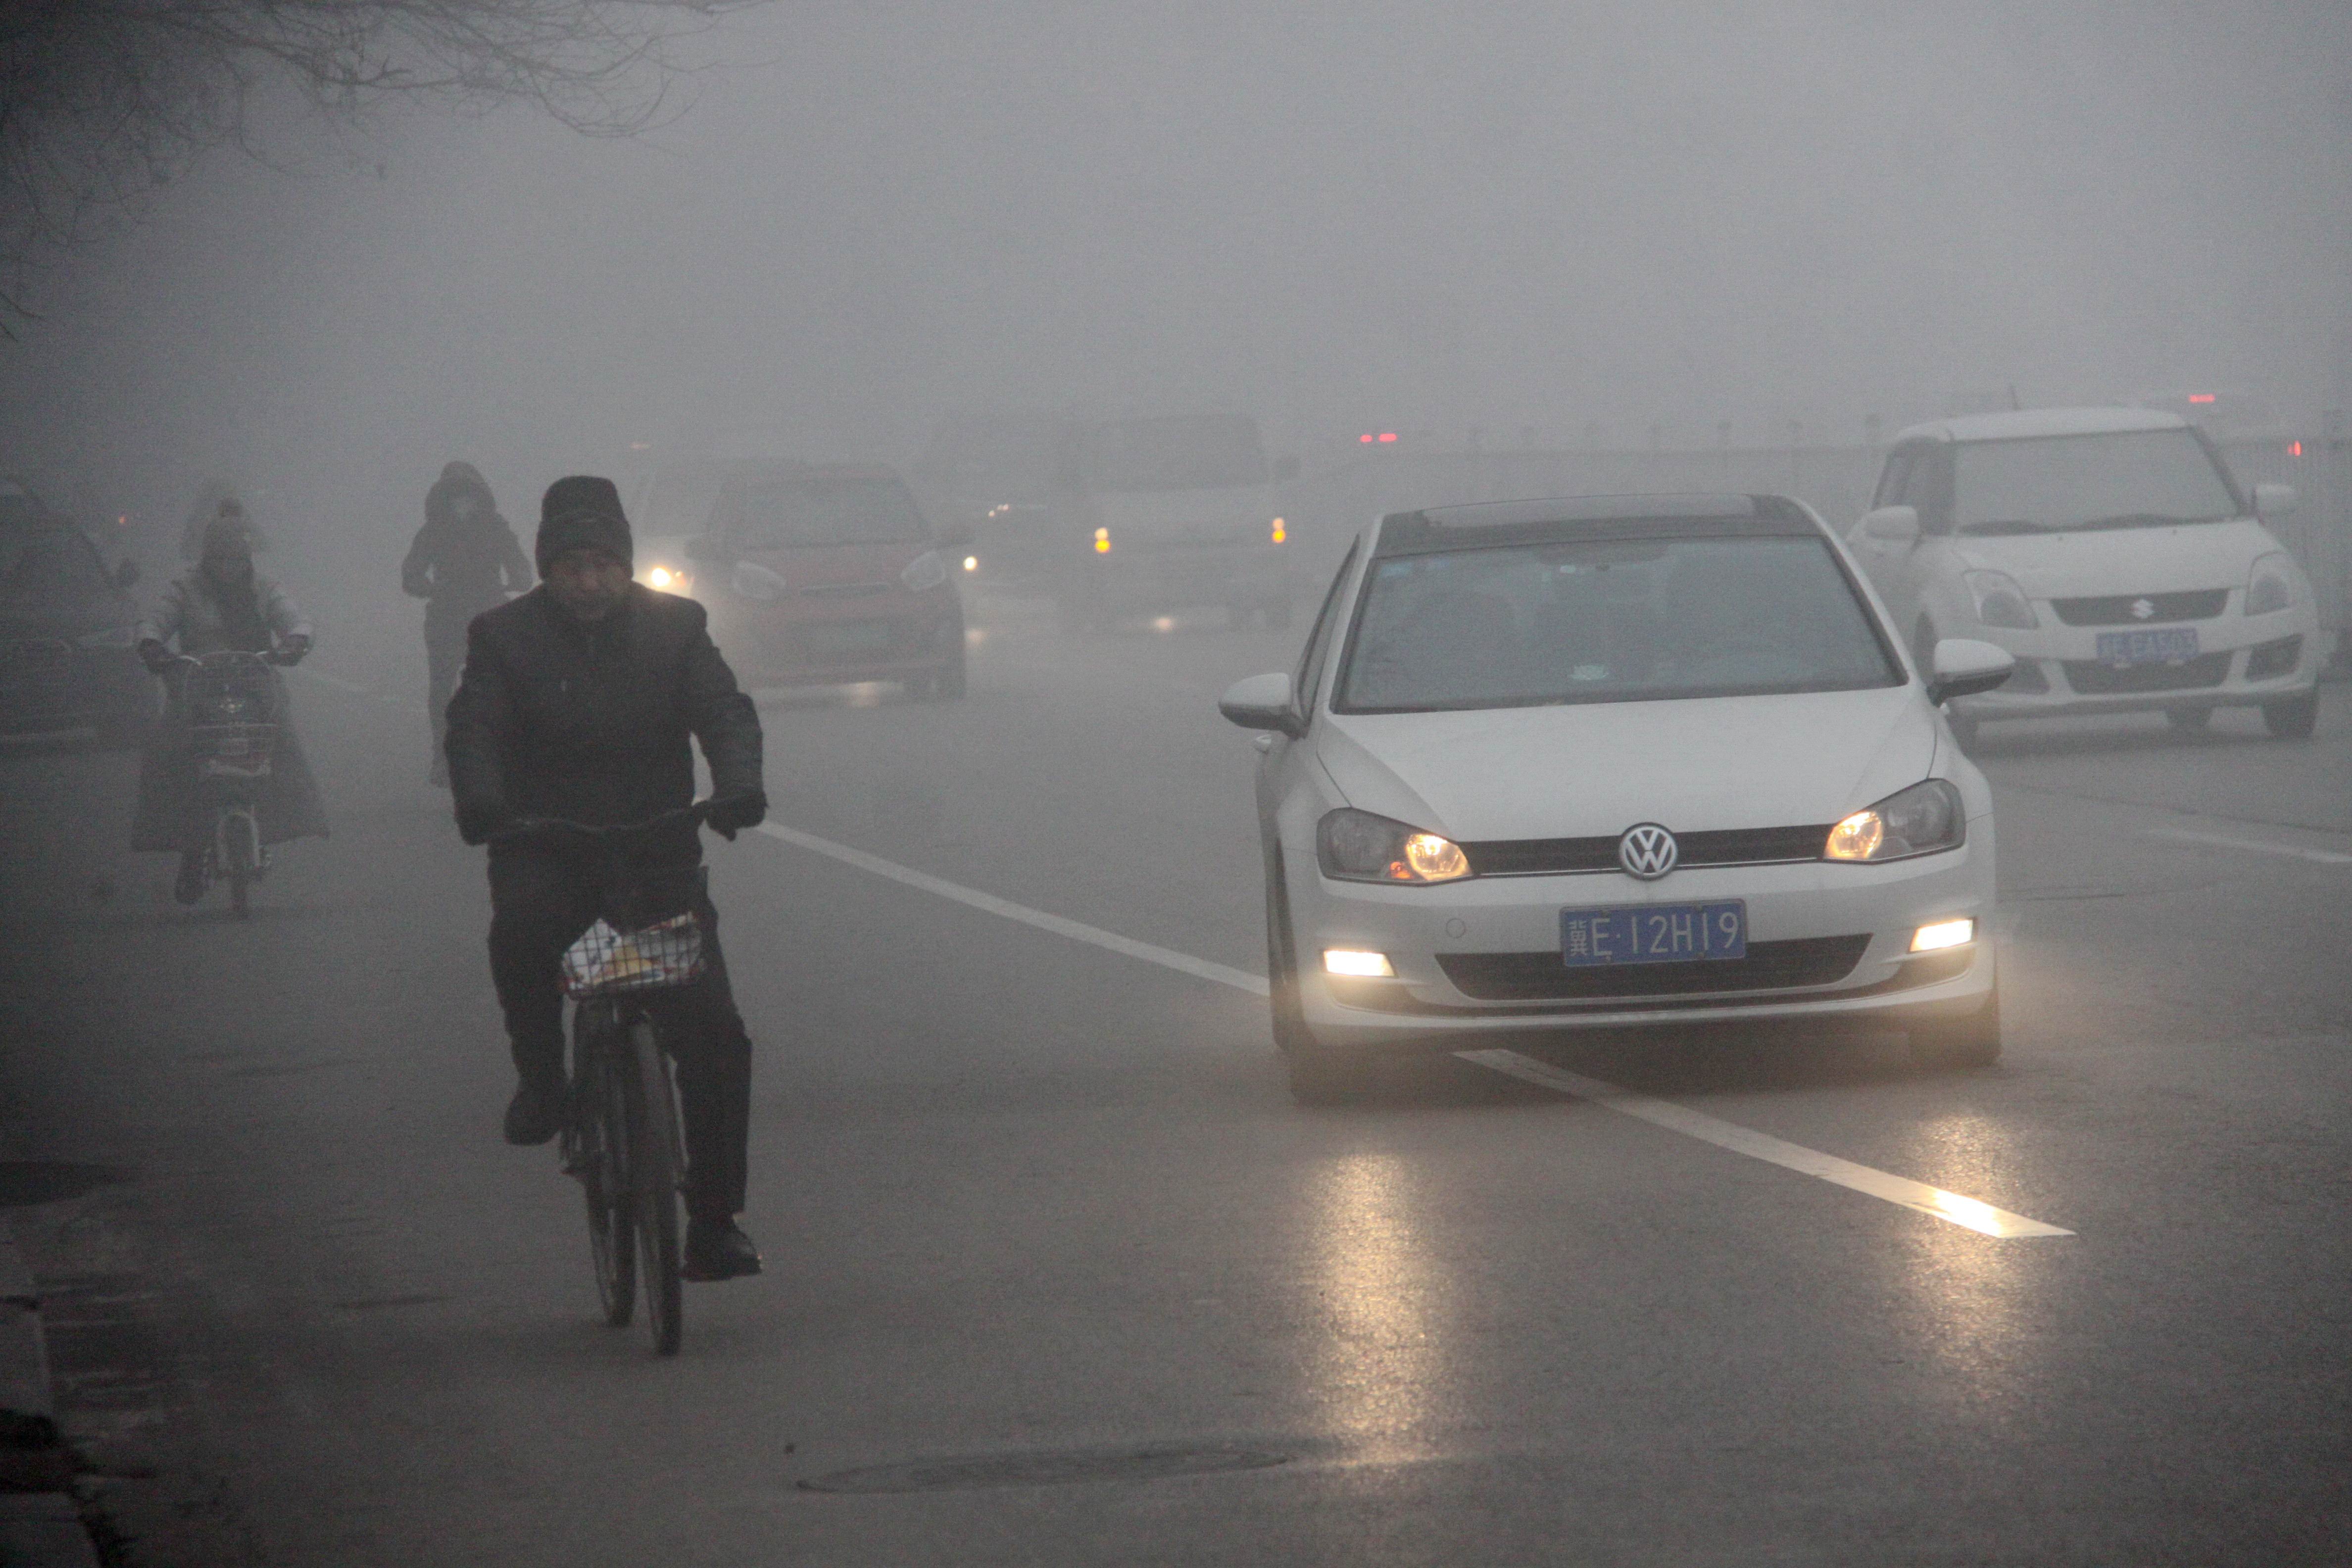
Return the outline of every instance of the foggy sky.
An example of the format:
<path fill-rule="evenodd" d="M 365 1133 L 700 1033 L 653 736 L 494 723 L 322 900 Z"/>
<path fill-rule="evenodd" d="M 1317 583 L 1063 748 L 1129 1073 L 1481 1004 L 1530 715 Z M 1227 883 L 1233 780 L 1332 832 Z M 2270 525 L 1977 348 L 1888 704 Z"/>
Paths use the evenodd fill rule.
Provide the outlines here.
<path fill-rule="evenodd" d="M 2252 387 L 2304 412 L 2347 395 L 2352 350 L 2352 47 L 2342 5 L 1736 4 L 1001 4 L 947 5 L 781 5 L 727 24 L 682 119 L 635 142 L 584 141 L 520 112 L 387 117 L 364 139 L 275 131 L 289 173 L 220 155 L 163 196 L 142 226 L 52 271 L 41 285 L 47 317 L 0 354 L 8 463 L 71 457 L 102 469 L 126 506 L 171 506 L 205 473 L 232 473 L 331 527 L 413 527 L 416 496 L 450 455 L 483 462 L 516 516 L 554 472 L 719 441 L 807 456 L 907 457 L 950 408 L 1219 405 L 1257 412 L 1277 448 L 1328 457 L 1363 427 L 1540 440 L 1712 441 L 1718 418 L 1744 443 L 1859 437 L 1865 414 L 1894 426 L 2012 382 L 2029 405 L 2202 384 Z"/>

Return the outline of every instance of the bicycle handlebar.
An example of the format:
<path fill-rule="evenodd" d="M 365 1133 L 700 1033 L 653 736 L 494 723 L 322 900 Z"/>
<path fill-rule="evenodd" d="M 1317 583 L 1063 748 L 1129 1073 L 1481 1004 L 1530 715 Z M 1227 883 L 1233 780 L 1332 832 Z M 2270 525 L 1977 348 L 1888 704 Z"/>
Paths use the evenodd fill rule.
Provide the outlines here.
<path fill-rule="evenodd" d="M 604 840 L 638 835 L 687 821 L 698 826 L 707 821 L 715 800 L 706 799 L 631 824 L 591 825 L 556 818 L 526 818 L 518 820 L 488 836 L 488 843 L 525 838 L 569 836 Z"/>

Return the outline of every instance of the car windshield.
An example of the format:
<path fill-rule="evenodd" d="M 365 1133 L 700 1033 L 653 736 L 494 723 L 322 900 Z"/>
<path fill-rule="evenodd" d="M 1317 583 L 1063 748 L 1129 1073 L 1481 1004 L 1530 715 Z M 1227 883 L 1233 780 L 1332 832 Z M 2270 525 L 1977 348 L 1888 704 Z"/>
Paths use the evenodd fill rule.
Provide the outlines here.
<path fill-rule="evenodd" d="M 1589 541 L 1478 549 L 1380 560 L 1370 575 L 1334 705 L 1341 712 L 1412 711 L 1820 691 L 1900 685 L 1905 679 L 1826 542 L 1803 536 Z"/>
<path fill-rule="evenodd" d="M 1106 491 L 1155 491 L 1263 484 L 1268 479 L 1267 465 L 1255 421 L 1244 416 L 1203 416 L 1120 421 L 1095 426 L 1087 437 L 1087 470 L 1093 486 Z"/>
<path fill-rule="evenodd" d="M 2228 483 L 2202 443 L 2189 429 L 2174 429 L 1961 443 L 1955 447 L 1955 525 L 1962 534 L 2009 534 L 2163 526 L 2226 521 L 2241 512 Z"/>
<path fill-rule="evenodd" d="M 910 492 L 890 475 L 809 475 L 751 482 L 741 487 L 734 498 L 729 537 L 739 547 L 751 550 L 911 542 L 928 539 L 926 525 Z"/>
<path fill-rule="evenodd" d="M 76 530 L 55 524 L 0 523 L 0 605 L 16 611 L 101 601 L 113 594 L 113 586 L 95 550 Z"/>

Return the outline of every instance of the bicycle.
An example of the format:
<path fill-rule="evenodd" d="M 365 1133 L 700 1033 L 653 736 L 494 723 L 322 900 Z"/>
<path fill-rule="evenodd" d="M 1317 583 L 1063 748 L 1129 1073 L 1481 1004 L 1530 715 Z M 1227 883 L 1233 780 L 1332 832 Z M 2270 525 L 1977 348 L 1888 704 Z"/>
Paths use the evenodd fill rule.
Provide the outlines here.
<path fill-rule="evenodd" d="M 683 1140 L 677 1096 L 658 1024 L 646 1004 L 652 994 L 694 983 L 706 970 L 702 928 L 695 910 L 637 925 L 641 891 L 621 850 L 629 839 L 679 822 L 703 823 L 710 803 L 701 802 L 635 824 L 602 827 L 555 819 L 526 820 L 493 837 L 499 839 L 571 836 L 606 846 L 614 878 L 607 910 L 630 926 L 622 931 L 601 915 L 562 956 L 563 988 L 573 1002 L 572 1073 L 561 1148 L 564 1172 L 583 1182 L 594 1272 L 604 1319 L 614 1328 L 631 1324 L 641 1282 L 654 1351 L 664 1357 L 677 1354 L 682 1338 L 680 1203 Z"/>

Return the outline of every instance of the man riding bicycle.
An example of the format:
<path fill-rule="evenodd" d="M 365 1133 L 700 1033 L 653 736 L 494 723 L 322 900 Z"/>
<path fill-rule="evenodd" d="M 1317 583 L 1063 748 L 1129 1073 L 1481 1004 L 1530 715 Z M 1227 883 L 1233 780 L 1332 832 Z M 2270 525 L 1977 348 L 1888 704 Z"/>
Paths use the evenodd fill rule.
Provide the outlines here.
<path fill-rule="evenodd" d="M 562 957 L 614 896 L 606 852 L 591 843 L 509 831 L 537 818 L 601 826 L 636 823 L 691 804 L 695 779 L 690 738 L 700 744 L 713 781 L 709 824 L 728 837 L 763 820 L 762 737 L 755 710 L 709 637 L 702 605 L 631 582 L 633 539 L 614 485 L 604 478 L 561 479 L 545 492 L 535 547 L 541 586 L 472 619 L 459 686 L 447 709 L 446 746 L 457 825 L 467 844 L 489 844 L 490 963 L 520 1082 L 505 1114 L 505 1138 L 513 1144 L 544 1144 L 562 1129 L 564 1114 Z M 705 929 L 706 974 L 656 1002 L 676 1064 L 688 1157 L 685 1277 L 711 1281 L 760 1272 L 760 1254 L 736 1223 L 745 1197 L 751 1045 L 729 985 L 694 823 L 684 819 L 651 832 L 630 849 L 632 873 L 662 916 L 694 910 Z"/>

